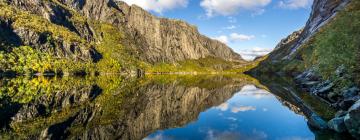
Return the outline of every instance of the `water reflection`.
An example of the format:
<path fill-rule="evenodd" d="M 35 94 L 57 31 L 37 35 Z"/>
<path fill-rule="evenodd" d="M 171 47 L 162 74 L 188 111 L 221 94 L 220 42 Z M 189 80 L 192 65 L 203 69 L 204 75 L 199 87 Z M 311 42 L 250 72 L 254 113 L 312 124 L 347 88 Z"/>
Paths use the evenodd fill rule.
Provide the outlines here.
<path fill-rule="evenodd" d="M 252 140 L 275 139 L 291 139 L 295 138 L 304 139 L 313 139 L 314 135 L 308 128 L 303 116 L 298 115 L 290 111 L 279 102 L 276 97 L 269 92 L 265 90 L 257 88 L 255 85 L 244 85 L 232 98 L 221 104 L 219 106 L 213 107 L 200 114 L 198 122 L 188 124 L 184 127 L 158 131 L 145 139 L 154 139 L 158 138 L 171 139 L 212 139 L 217 140 L 221 139 L 232 140 Z"/>
<path fill-rule="evenodd" d="M 219 75 L 179 76 L 161 75 L 159 76 L 149 76 L 142 78 L 134 78 L 113 76 L 76 78 L 78 77 L 50 78 L 39 77 L 33 78 L 22 77 L 11 79 L 2 79 L 0 83 L 0 128 L 0 139 L 135 139 L 262 139 L 292 139 L 296 138 L 307 139 L 314 139 L 314 133 L 309 129 L 305 119 L 301 114 L 301 109 L 286 99 L 272 93 L 274 88 L 269 88 L 262 85 L 255 79 L 245 75 Z"/>

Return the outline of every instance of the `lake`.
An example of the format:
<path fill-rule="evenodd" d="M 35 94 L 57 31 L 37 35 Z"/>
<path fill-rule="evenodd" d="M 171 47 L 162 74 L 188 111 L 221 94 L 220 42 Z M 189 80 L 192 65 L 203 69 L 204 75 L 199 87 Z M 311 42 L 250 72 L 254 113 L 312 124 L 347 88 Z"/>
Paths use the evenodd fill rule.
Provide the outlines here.
<path fill-rule="evenodd" d="M 125 77 L 112 75 L 113 76 L 83 77 L 30 77 L 4 78 L 0 79 L 0 139 L 113 139 L 136 140 L 140 139 L 149 140 L 199 140 L 203 139 L 216 140 L 236 140 L 240 139 L 251 140 L 273 139 L 278 140 L 319 139 L 347 139 L 347 136 L 325 131 L 320 131 L 311 127 L 307 120 L 306 109 L 311 110 L 326 120 L 332 117 L 336 112 L 325 103 L 320 102 L 314 97 L 295 88 L 290 79 L 275 77 L 261 77 L 256 79 L 247 75 L 150 75 L 140 78 Z M 297 102 L 296 98 L 300 98 L 302 102 Z"/>

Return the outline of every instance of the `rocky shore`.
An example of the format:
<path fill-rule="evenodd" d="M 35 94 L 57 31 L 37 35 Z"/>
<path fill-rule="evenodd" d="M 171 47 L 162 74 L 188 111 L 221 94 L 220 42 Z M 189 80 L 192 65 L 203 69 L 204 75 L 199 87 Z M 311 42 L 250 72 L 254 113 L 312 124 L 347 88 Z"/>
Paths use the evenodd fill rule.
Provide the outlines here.
<path fill-rule="evenodd" d="M 331 106 L 338 110 L 333 119 L 328 122 L 328 128 L 340 133 L 348 132 L 355 137 L 360 137 L 360 89 L 354 83 L 352 86 L 344 87 L 340 90 L 337 89 L 344 81 L 350 78 L 350 75 L 346 74 L 345 66 L 339 66 L 335 72 L 337 74 L 333 80 L 323 80 L 323 78 L 317 75 L 313 69 L 310 69 L 302 73 L 295 78 L 296 83 L 304 90 L 308 92 L 312 95 L 317 97 L 321 100 L 328 103 Z"/>

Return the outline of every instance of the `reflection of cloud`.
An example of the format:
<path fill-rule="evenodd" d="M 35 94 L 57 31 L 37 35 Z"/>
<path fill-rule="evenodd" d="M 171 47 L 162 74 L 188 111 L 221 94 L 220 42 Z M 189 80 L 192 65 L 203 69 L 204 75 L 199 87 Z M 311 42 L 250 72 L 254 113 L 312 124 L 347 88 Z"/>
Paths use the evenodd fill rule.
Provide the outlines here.
<path fill-rule="evenodd" d="M 160 132 L 160 134 L 158 134 L 152 137 L 151 136 L 143 139 L 144 140 L 163 140 L 163 136 Z"/>
<path fill-rule="evenodd" d="M 163 135 L 163 133 L 159 133 L 153 136 L 150 136 L 143 139 L 144 140 L 170 140 L 174 139 Z"/>
<path fill-rule="evenodd" d="M 264 113 L 265 112 L 269 110 L 267 108 L 263 108 Z"/>
<path fill-rule="evenodd" d="M 236 121 L 237 119 L 233 117 L 227 117 L 229 118 L 225 118 L 232 121 Z"/>
<path fill-rule="evenodd" d="M 243 134 L 239 132 L 227 131 L 221 132 L 214 130 L 211 130 L 207 131 L 207 137 L 204 139 L 211 140 L 262 140 L 267 138 L 267 136 L 264 132 L 260 132 L 255 130 L 251 132 L 248 134 Z"/>
<path fill-rule="evenodd" d="M 228 108 L 228 103 L 224 103 L 222 104 L 216 108 L 220 109 L 222 111 L 226 111 Z"/>
<path fill-rule="evenodd" d="M 251 106 L 242 106 L 238 107 L 233 107 L 231 110 L 231 112 L 235 113 L 249 111 L 254 111 L 257 109 L 255 107 Z"/>
<path fill-rule="evenodd" d="M 267 97 L 271 97 L 271 95 L 268 91 L 261 89 L 257 88 L 253 85 L 247 85 L 243 87 L 239 93 L 239 94 L 243 95 L 252 96 L 257 99 L 265 98 Z"/>
<path fill-rule="evenodd" d="M 256 108 L 252 106 L 243 106 L 229 105 L 229 103 L 224 103 L 222 104 L 217 107 L 216 108 L 222 111 L 226 111 L 230 108 L 231 108 L 231 112 L 235 113 L 248 111 L 252 111 L 256 110 Z"/>

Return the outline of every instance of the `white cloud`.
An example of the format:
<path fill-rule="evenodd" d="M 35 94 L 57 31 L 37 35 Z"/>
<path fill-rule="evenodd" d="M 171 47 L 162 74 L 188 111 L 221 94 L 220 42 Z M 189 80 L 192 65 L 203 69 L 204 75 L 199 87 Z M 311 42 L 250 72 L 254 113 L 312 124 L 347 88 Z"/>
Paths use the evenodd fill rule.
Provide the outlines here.
<path fill-rule="evenodd" d="M 241 106 L 239 107 L 233 107 L 231 110 L 231 112 L 235 113 L 242 112 L 250 111 L 254 111 L 257 109 L 255 107 L 251 106 Z"/>
<path fill-rule="evenodd" d="M 312 4 L 313 0 L 281 0 L 278 5 L 279 5 L 279 7 L 286 9 L 292 9 L 307 8 Z"/>
<path fill-rule="evenodd" d="M 206 12 L 206 15 L 209 17 L 216 15 L 221 15 L 226 16 L 233 15 L 237 13 L 242 10 L 246 10 L 255 11 L 261 9 L 267 5 L 272 1 L 270 0 L 202 0 L 200 4 L 200 6 L 204 8 Z"/>
<path fill-rule="evenodd" d="M 227 36 L 223 35 L 222 36 L 214 37 L 213 39 L 217 40 L 225 44 L 228 44 L 229 42 L 229 38 Z"/>
<path fill-rule="evenodd" d="M 248 41 L 253 39 L 256 37 L 253 35 L 249 35 L 234 33 L 230 34 L 229 36 L 223 35 L 216 37 L 212 38 L 226 44 L 230 43 L 231 42 L 244 41 Z"/>
<path fill-rule="evenodd" d="M 163 12 L 169 10 L 171 10 L 176 8 L 187 7 L 188 4 L 188 0 L 120 0 L 126 2 L 127 4 L 132 5 L 134 4 L 139 6 L 146 10 L 151 11 L 153 11 L 161 14 Z"/>
<path fill-rule="evenodd" d="M 230 34 L 230 39 L 233 41 L 246 41 L 254 39 L 256 37 L 253 35 L 248 35 L 235 33 L 231 33 L 233 34 Z"/>
<path fill-rule="evenodd" d="M 260 9 L 255 11 L 250 15 L 253 17 L 264 14 L 265 13 L 265 9 Z"/>
<path fill-rule="evenodd" d="M 228 17 L 228 22 L 231 23 L 236 23 L 237 21 L 237 19 L 233 17 L 229 16 L 231 17 Z"/>
<path fill-rule="evenodd" d="M 252 60 L 256 58 L 257 57 L 266 55 L 272 51 L 272 49 L 268 49 L 264 48 L 254 47 L 253 49 L 241 50 L 239 52 L 242 57 L 247 60 Z"/>
<path fill-rule="evenodd" d="M 238 27 L 234 25 L 230 25 L 230 26 L 225 27 L 222 29 L 233 30 L 231 29 L 236 29 Z"/>

